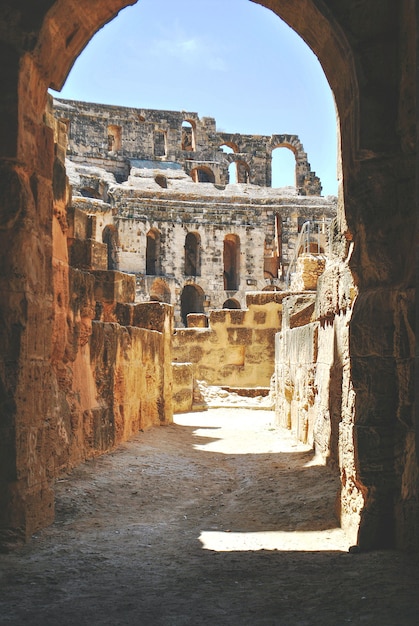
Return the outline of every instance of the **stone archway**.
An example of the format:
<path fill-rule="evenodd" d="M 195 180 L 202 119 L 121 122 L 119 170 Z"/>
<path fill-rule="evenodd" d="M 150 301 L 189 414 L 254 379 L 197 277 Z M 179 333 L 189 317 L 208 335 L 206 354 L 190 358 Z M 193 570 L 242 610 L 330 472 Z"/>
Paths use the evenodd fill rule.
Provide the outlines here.
<path fill-rule="evenodd" d="M 184 286 L 181 295 L 181 316 L 185 327 L 187 327 L 187 316 L 191 313 L 204 313 L 204 292 L 200 286 L 193 284 L 188 284 Z"/>
<path fill-rule="evenodd" d="M 414 174 L 415 131 L 414 104 L 415 30 L 414 1 L 381 2 L 379 12 L 348 0 L 337 4 L 327 0 L 303 0 L 297 3 L 286 0 L 262 0 L 258 3 L 272 10 L 300 34 L 319 58 L 335 96 L 340 126 L 342 192 L 338 222 L 343 243 L 352 241 L 349 263 L 359 290 L 350 326 L 350 355 L 347 402 L 343 417 L 344 446 L 353 450 L 353 488 L 362 490 L 365 502 L 359 541 L 366 547 L 391 544 L 409 545 L 409 532 L 418 509 L 412 503 L 417 496 L 413 478 L 417 464 L 414 423 L 412 418 L 413 388 L 411 367 L 414 324 L 414 237 L 416 220 Z M 54 130 L 44 120 L 48 86 L 59 90 L 76 58 L 95 32 L 133 0 L 96 0 L 88 5 L 81 0 L 52 0 L 35 9 L 28 0 L 19 4 L 19 11 L 28 16 L 26 21 L 11 15 L 0 44 L 8 63 L 0 68 L 3 90 L 7 96 L 1 106 L 1 224 L 2 276 L 14 279 L 2 285 L 2 333 L 1 404 L 5 409 L 2 423 L 1 527 L 4 538 L 24 538 L 53 519 L 53 495 L 51 487 L 51 458 L 57 465 L 61 454 L 53 435 L 60 419 L 57 400 L 61 392 L 56 366 L 63 352 L 66 334 L 55 304 L 65 302 L 67 252 L 64 244 L 65 220 L 65 169 L 59 154 L 54 155 Z M 348 484 L 347 467 L 341 478 Z M 325 321 L 331 312 L 324 310 Z M 373 311 L 381 311 L 378 320 Z"/>

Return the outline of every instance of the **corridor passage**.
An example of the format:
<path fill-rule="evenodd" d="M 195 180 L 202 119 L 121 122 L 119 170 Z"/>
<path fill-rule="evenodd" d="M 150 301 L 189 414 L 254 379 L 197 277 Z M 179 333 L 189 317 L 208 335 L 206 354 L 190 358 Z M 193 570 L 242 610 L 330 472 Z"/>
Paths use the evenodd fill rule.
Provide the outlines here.
<path fill-rule="evenodd" d="M 35 535 L 32 542 L 16 552 L 0 556 L 0 624 L 18 626 L 124 626 L 330 626 L 350 624 L 400 626 L 419 623 L 419 566 L 409 555 L 388 551 L 365 553 L 348 552 L 349 545 L 337 521 L 338 476 L 328 468 L 315 462 L 311 449 L 295 442 L 291 434 L 275 426 L 272 411 L 228 408 L 178 415 L 175 424 L 141 433 L 109 455 L 92 460 L 62 478 L 56 483 L 56 520 L 53 526 Z"/>

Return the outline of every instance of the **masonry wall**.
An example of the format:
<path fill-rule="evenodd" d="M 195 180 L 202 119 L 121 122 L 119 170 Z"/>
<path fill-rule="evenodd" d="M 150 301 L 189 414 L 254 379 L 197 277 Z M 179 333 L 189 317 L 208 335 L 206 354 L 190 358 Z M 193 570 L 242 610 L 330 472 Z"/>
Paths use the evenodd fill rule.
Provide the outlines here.
<path fill-rule="evenodd" d="M 221 192 L 212 186 L 182 183 L 177 187 L 163 190 L 152 180 L 138 187 L 134 178 L 132 185 L 113 185 L 110 202 L 91 198 L 73 197 L 72 205 L 77 214 L 77 220 L 84 224 L 75 228 L 75 238 L 92 238 L 91 244 L 76 242 L 73 251 L 89 249 L 89 255 L 80 267 L 87 268 L 91 258 L 94 267 L 94 252 L 102 244 L 106 230 L 112 227 L 116 232 L 114 260 L 117 269 L 137 275 L 137 301 L 145 301 L 152 297 L 173 305 L 175 309 L 175 324 L 182 327 L 181 296 L 185 285 L 192 285 L 203 294 L 203 312 L 222 307 L 227 299 L 234 298 L 241 307 L 245 307 L 248 291 L 268 289 L 283 284 L 284 276 L 298 244 L 299 225 L 306 220 L 323 220 L 327 226 L 336 211 L 336 199 L 312 198 L 258 194 L 250 187 Z M 230 235 L 238 237 L 240 252 L 237 289 L 226 290 L 224 282 L 224 266 L 223 247 L 225 238 Z M 185 273 L 185 245 L 187 233 L 194 233 L 199 239 L 199 269 L 193 277 Z M 159 234 L 158 265 L 154 275 L 148 275 L 146 265 L 147 235 L 151 230 Z M 101 267 L 107 267 L 107 255 L 103 251 Z M 90 227 L 86 226 L 81 211 L 88 215 Z M 73 258 L 76 264 L 82 262 Z"/>
<path fill-rule="evenodd" d="M 247 294 L 247 310 L 230 310 L 226 309 L 210 311 L 207 328 L 203 327 L 176 329 L 173 341 L 173 359 L 175 363 L 190 362 L 193 366 L 194 379 L 204 380 L 211 385 L 238 387 L 269 387 L 274 368 L 274 337 L 281 324 L 283 294 L 279 292 L 265 292 L 261 293 Z"/>
<path fill-rule="evenodd" d="M 171 392 L 171 368 L 166 365 L 171 362 L 170 342 L 173 313 L 170 306 L 163 311 L 164 322 L 159 331 L 155 330 L 153 315 L 146 304 L 136 306 L 145 309 L 141 316 L 137 309 L 136 320 L 128 319 L 120 312 L 129 305 L 122 303 L 134 292 L 135 284 L 134 278 L 112 272 L 89 273 L 69 268 L 68 310 L 66 326 L 60 336 L 56 336 L 54 365 L 58 380 L 57 397 L 59 409 L 57 413 L 58 426 L 56 439 L 50 456 L 49 475 L 53 478 L 84 460 L 110 450 L 142 429 L 170 422 L 172 415 Z M 119 311 L 120 322 L 114 310 Z"/>
<path fill-rule="evenodd" d="M 212 174 L 215 183 L 223 185 L 229 182 L 229 164 L 236 161 L 238 182 L 271 187 L 271 170 L 272 150 L 278 147 L 284 147 L 292 151 L 296 160 L 296 186 L 300 195 L 321 195 L 320 179 L 312 171 L 302 144 L 295 134 L 264 136 L 217 132 L 215 119 L 208 117 L 199 118 L 196 112 L 141 109 L 104 105 L 68 100 L 55 100 L 56 114 L 67 123 L 69 138 L 69 157 L 76 162 L 90 162 L 99 165 L 106 158 L 120 182 L 127 177 L 126 159 L 138 161 L 180 162 L 185 172 L 191 175 L 196 168 L 203 168 Z M 233 154 L 225 154 L 220 146 L 227 146 L 233 150 Z M 186 121 L 189 128 L 183 126 Z"/>

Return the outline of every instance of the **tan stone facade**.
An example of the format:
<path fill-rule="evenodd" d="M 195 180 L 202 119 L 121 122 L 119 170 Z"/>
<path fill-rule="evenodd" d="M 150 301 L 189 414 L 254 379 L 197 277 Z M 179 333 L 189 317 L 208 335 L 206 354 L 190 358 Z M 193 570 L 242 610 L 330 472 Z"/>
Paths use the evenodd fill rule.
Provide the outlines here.
<path fill-rule="evenodd" d="M 89 163 L 112 171 L 119 183 L 127 179 L 132 168 L 150 167 L 157 170 L 162 169 L 158 183 L 162 188 L 167 183 L 163 172 L 181 168 L 196 182 L 211 182 L 217 185 L 229 184 L 229 167 L 231 163 L 236 163 L 236 182 L 253 184 L 264 187 L 271 187 L 271 171 L 272 151 L 278 147 L 286 147 L 294 153 L 296 162 L 296 187 L 299 195 L 321 195 L 320 179 L 312 171 L 302 144 L 296 135 L 255 136 L 217 131 L 215 118 L 206 117 L 199 118 L 198 113 L 129 108 L 66 100 L 55 100 L 56 112 L 66 123 L 69 140 L 68 155 L 73 162 L 84 164 Z M 223 152 L 222 146 L 232 149 L 230 153 Z M 99 191 L 98 187 L 94 185 L 92 190 Z M 92 188 L 87 183 L 86 191 Z"/>
<path fill-rule="evenodd" d="M 320 182 L 310 170 L 301 144 L 297 136 L 282 137 L 282 145 L 290 145 L 295 152 L 297 188 L 273 189 L 269 187 L 266 172 L 270 171 L 270 153 L 279 138 L 217 133 L 214 119 L 200 119 L 196 113 L 121 108 L 80 102 L 55 100 L 54 105 L 55 116 L 65 120 L 69 144 L 67 170 L 72 187 L 75 228 L 75 240 L 71 249 L 71 264 L 84 268 L 116 269 L 133 274 L 137 277 L 137 302 L 154 299 L 175 305 L 175 326 L 186 325 L 186 316 L 192 312 L 203 313 L 221 307 L 245 308 L 247 292 L 284 287 L 292 262 L 303 247 L 327 254 L 329 221 L 336 215 L 336 197 L 320 197 Z M 228 184 L 228 168 L 234 155 L 239 155 L 241 164 L 246 163 L 247 182 Z M 119 134 L 118 150 L 109 150 L 106 139 L 110 121 L 118 122 Z M 193 138 L 185 151 L 185 129 L 181 122 L 186 119 L 193 122 Z M 164 154 L 156 155 L 155 137 L 164 132 Z M 208 175 L 201 180 L 192 174 L 197 167 L 204 168 Z M 223 145 L 234 146 L 233 156 L 220 150 Z M 305 223 L 311 224 L 311 231 L 301 232 Z M 241 181 L 239 166 L 236 178 Z"/>

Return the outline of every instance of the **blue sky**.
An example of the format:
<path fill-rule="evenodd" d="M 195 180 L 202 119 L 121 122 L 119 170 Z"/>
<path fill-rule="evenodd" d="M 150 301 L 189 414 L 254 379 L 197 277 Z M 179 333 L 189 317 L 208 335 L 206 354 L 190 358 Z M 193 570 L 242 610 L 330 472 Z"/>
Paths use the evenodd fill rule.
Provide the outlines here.
<path fill-rule="evenodd" d="M 302 142 L 312 168 L 322 181 L 324 195 L 337 193 L 336 168 L 336 120 L 333 96 L 318 60 L 301 38 L 272 12 L 247 0 L 140 0 L 135 6 L 124 9 L 116 18 L 97 33 L 77 60 L 61 92 L 57 95 L 64 98 L 143 108 L 196 111 L 200 116 L 215 117 L 218 130 L 250 134 L 297 134 Z M 281 149 L 275 152 L 280 156 L 274 168 L 274 186 L 293 184 L 294 158 L 289 150 Z"/>

